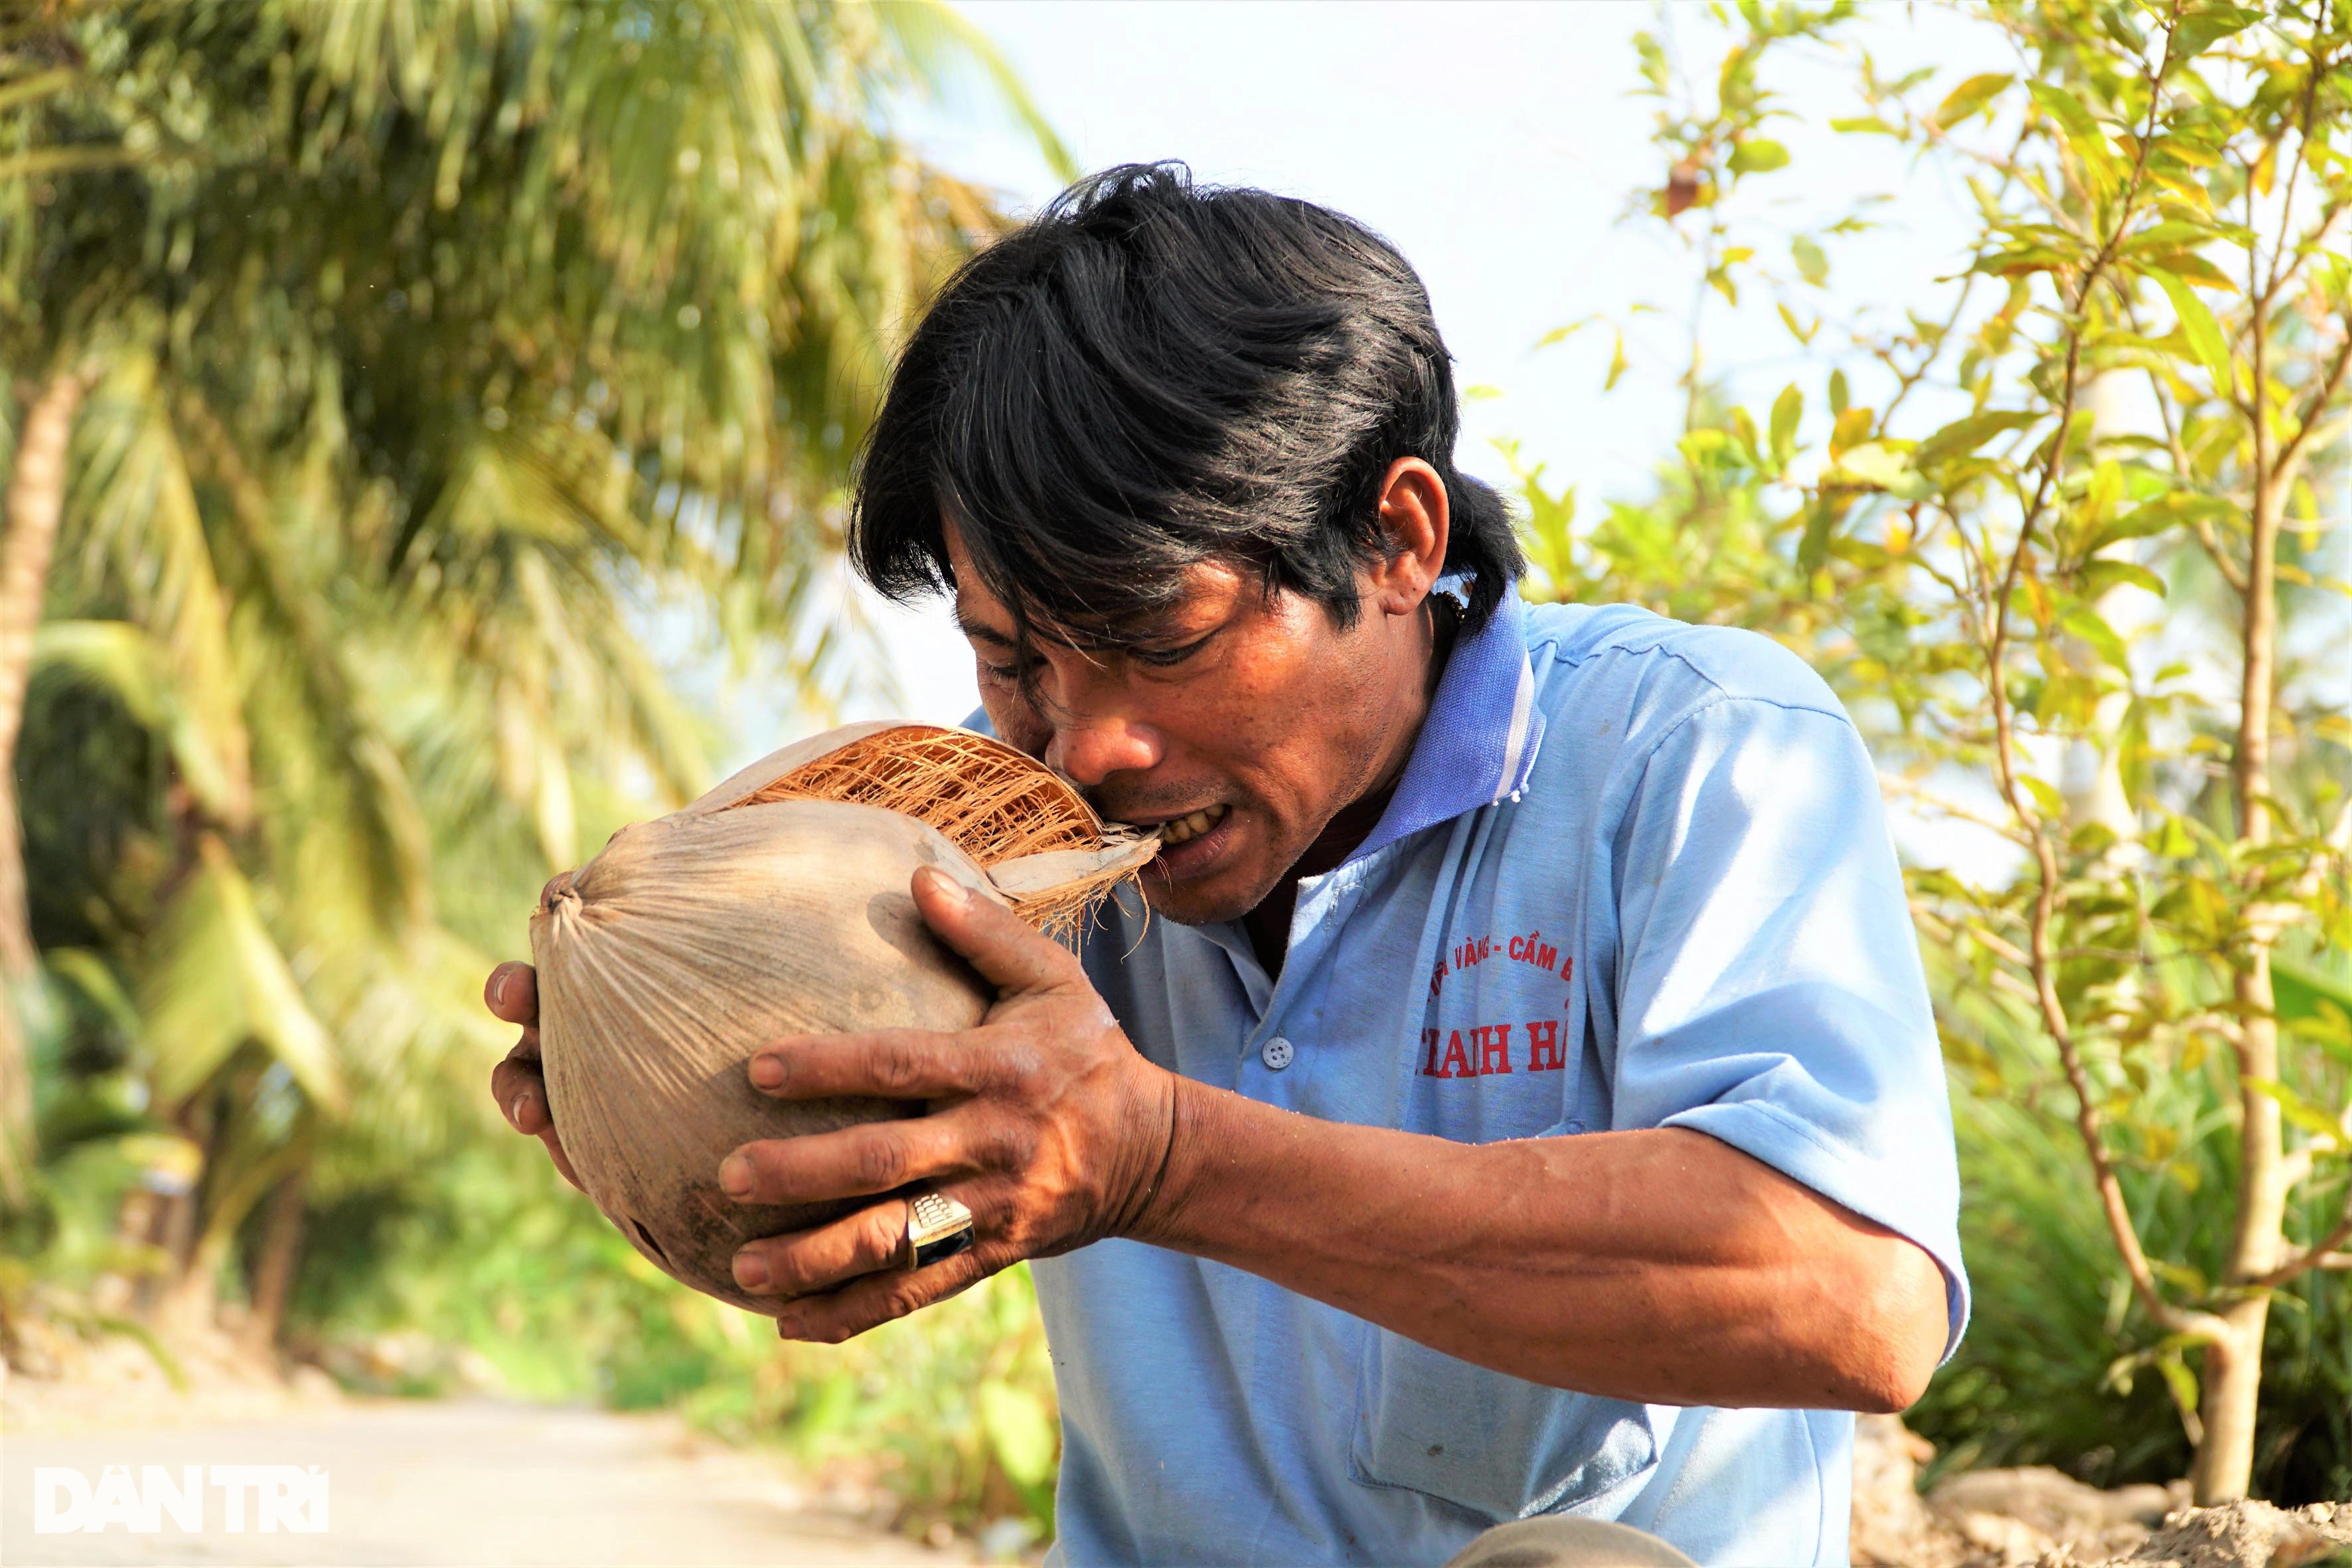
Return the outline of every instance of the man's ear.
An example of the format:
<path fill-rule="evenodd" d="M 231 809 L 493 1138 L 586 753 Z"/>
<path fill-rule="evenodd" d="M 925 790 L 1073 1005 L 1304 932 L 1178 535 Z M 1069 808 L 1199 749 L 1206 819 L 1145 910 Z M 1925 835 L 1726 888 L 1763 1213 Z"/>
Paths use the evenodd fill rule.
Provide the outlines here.
<path fill-rule="evenodd" d="M 1367 595 L 1370 602 L 1389 616 L 1416 613 L 1442 574 L 1450 535 L 1449 500 L 1444 481 L 1430 463 L 1416 458 L 1402 458 L 1391 463 L 1382 479 L 1378 506 L 1380 521 L 1390 542 L 1388 558 L 1371 572 Z"/>

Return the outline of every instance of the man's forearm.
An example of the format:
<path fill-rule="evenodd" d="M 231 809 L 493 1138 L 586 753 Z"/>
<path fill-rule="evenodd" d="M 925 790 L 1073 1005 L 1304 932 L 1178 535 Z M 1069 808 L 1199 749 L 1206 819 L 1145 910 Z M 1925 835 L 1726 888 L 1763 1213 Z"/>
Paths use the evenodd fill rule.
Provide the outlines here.
<path fill-rule="evenodd" d="M 1934 1365 L 1945 1337 L 1941 1273 L 1922 1250 L 1705 1134 L 1675 1129 L 1462 1145 L 1437 1137 L 1317 1121 L 1182 1079 L 1168 1168 L 1134 1237 L 1237 1267 L 1462 1359 L 1539 1384 L 1650 1403 L 1884 1409 L 1907 1404 Z"/>

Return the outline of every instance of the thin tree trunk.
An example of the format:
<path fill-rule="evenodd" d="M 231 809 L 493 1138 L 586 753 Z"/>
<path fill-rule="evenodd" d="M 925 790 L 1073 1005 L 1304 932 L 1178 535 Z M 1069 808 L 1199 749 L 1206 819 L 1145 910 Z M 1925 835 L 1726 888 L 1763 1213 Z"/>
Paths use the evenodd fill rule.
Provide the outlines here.
<path fill-rule="evenodd" d="M 302 1237 L 308 1166 L 306 1162 L 297 1164 L 277 1186 L 266 1214 L 252 1282 L 250 1308 L 244 1332 L 247 1347 L 257 1354 L 268 1354 L 278 1341 L 291 1288 Z"/>
<path fill-rule="evenodd" d="M 16 994 L 34 976 L 37 963 L 30 926 L 15 765 L 32 654 L 62 507 L 70 432 L 87 385 L 78 370 L 62 370 L 51 376 L 26 412 L 5 497 L 5 536 L 0 536 L 0 1202 L 21 1203 L 34 1158 L 31 1078 Z"/>
<path fill-rule="evenodd" d="M 2233 994 L 2242 1025 L 2237 1052 L 2241 1100 L 2239 1198 L 2226 1271 L 2229 1282 L 2242 1283 L 2270 1271 L 2280 1255 L 2292 1177 L 2286 1161 L 2281 1101 L 2258 1085 L 2280 1080 L 2281 1063 L 2270 960 L 2275 931 L 2257 917 L 2234 977 Z M 2266 412 L 2257 407 L 2253 419 L 2255 487 L 2242 605 L 2241 717 L 2232 764 L 2240 844 L 2257 847 L 2272 841 L 2270 760 L 2276 642 L 2276 547 L 2284 498 L 2275 468 Z M 2231 1340 L 2208 1348 L 2200 1410 L 2204 1429 L 2193 1477 L 2195 1501 L 2208 1505 L 2246 1496 L 2251 1486 L 2270 1291 L 2258 1289 L 2221 1313 L 2232 1331 Z M 2256 400 L 2266 384 L 2267 333 L 2258 315 L 2251 337 Z"/>
<path fill-rule="evenodd" d="M 2200 1409 L 2202 1431 L 2192 1476 L 2193 1501 L 2203 1507 L 2246 1496 L 2251 1489 L 2263 1370 L 2263 1349 L 2271 1299 L 2268 1291 L 2258 1291 L 2220 1313 L 2231 1331 L 2228 1339 L 2211 1342 L 2204 1351 Z"/>

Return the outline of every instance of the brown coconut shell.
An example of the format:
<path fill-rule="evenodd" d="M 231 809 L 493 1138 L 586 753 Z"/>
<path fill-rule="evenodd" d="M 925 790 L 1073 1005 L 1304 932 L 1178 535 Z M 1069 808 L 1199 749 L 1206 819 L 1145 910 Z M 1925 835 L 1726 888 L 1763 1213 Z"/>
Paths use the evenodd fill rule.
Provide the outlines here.
<path fill-rule="evenodd" d="M 786 1034 L 894 1029 L 962 1030 L 979 1023 L 993 995 L 973 971 L 930 935 L 908 891 L 914 871 L 929 864 L 1041 924 L 1069 919 L 1148 859 L 1157 841 L 1099 825 L 1076 794 L 1035 762 L 983 736 L 922 726 L 860 726 L 803 743 L 754 765 L 672 816 L 623 829 L 592 862 L 549 883 L 530 925 L 539 983 L 542 1059 L 554 1123 L 587 1194 L 651 1263 L 696 1289 L 753 1311 L 774 1314 L 779 1299 L 745 1294 L 733 1282 L 730 1259 L 744 1241 L 821 1224 L 866 1200 L 804 1205 L 745 1205 L 725 1196 L 715 1181 L 719 1162 L 744 1142 L 826 1131 L 899 1114 L 906 1107 L 887 1100 L 777 1101 L 751 1088 L 744 1064 L 760 1044 Z M 862 801 L 806 797 L 793 784 L 877 798 L 878 774 L 923 816 L 946 816 L 963 844 L 911 813 Z M 994 826 L 938 773 L 951 763 L 976 774 L 975 792 L 1005 805 Z M 1055 786 L 1015 777 L 1004 755 Z M 982 863 L 1009 840 L 1026 852 Z"/>

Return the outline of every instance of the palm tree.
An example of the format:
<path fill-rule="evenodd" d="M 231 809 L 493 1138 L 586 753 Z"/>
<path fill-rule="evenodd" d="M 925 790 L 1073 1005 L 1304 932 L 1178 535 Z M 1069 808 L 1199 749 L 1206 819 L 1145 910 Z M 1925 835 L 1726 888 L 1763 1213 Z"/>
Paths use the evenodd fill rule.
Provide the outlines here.
<path fill-rule="evenodd" d="M 51 376 L 32 402 L 16 441 L 5 502 L 0 509 L 0 761 L 13 757 L 21 725 L 33 640 L 57 534 L 68 441 L 84 384 L 70 367 Z M 7 797 L 8 809 L 0 810 L 0 1203 L 15 1205 L 25 1197 L 24 1172 L 30 1157 L 32 1089 L 23 1047 L 17 996 L 31 984 L 39 965 L 30 929 L 19 826 L 8 782 L 0 776 L 0 796 Z"/>
<path fill-rule="evenodd" d="M 131 998 L 160 1114 L 203 1151 L 202 1182 L 172 1236 L 184 1297 L 202 1300 L 243 1216 L 336 1136 L 410 1152 L 449 1119 L 439 1067 L 477 1061 L 475 918 L 577 856 L 582 815 L 613 816 L 611 780 L 634 774 L 653 799 L 690 793 L 702 769 L 699 738 L 641 636 L 646 605 L 664 591 L 715 595 L 732 637 L 796 630 L 806 675 L 833 641 L 799 626 L 838 546 L 838 495 L 892 336 L 940 272 L 1000 225 L 985 195 L 922 162 L 890 128 L 892 102 L 980 81 L 1034 127 L 1035 116 L 987 46 L 943 7 L 717 1 L 649 8 L 572 0 L 266 0 L 56 4 L 0 28 L 0 359 L 35 378 L 14 446 L 9 530 L 0 561 L 1 819 L 16 824 L 8 731 L 35 649 L 61 681 L 98 685 L 150 729 L 171 781 L 136 826 L 158 868 L 63 969 Z M 7 904 L 14 846 L 0 840 L 0 922 L 29 955 L 26 917 Z M 56 542 L 50 624 L 35 637 L 47 541 Z M 24 1055 L 0 1036 L 0 1096 Z M 452 867 L 496 868 L 497 900 Z"/>

